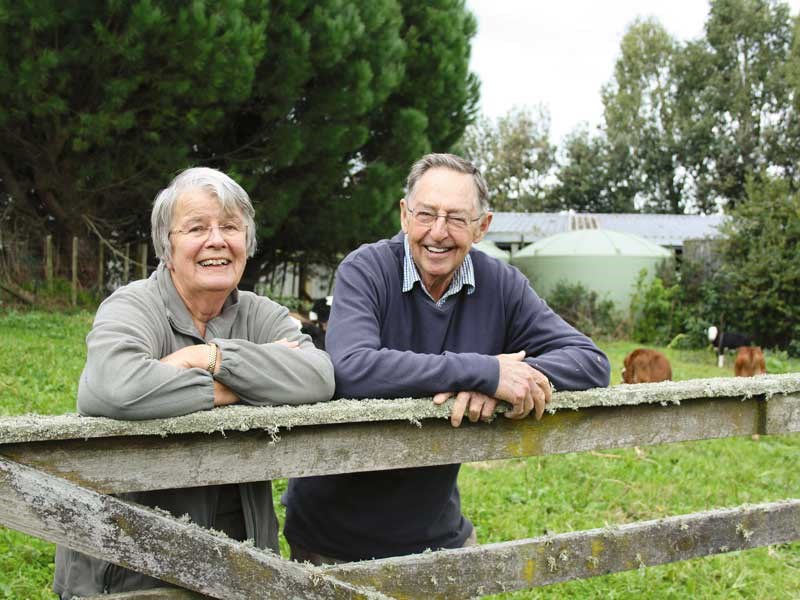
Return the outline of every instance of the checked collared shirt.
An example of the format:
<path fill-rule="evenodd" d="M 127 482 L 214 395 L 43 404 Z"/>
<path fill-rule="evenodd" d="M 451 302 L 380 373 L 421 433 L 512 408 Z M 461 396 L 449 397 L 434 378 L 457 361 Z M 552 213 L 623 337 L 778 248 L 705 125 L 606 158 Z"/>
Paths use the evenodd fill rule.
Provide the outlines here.
<path fill-rule="evenodd" d="M 419 282 L 421 288 L 435 304 L 438 307 L 442 307 L 448 298 L 459 293 L 464 286 L 468 286 L 467 294 L 472 294 L 475 289 L 475 281 L 473 264 L 469 254 L 466 255 L 464 260 L 461 265 L 456 271 L 450 285 L 447 290 L 438 301 L 434 300 L 422 281 L 411 254 L 407 235 L 404 235 L 403 285 L 402 290 L 404 293 L 412 290 L 414 283 Z"/>

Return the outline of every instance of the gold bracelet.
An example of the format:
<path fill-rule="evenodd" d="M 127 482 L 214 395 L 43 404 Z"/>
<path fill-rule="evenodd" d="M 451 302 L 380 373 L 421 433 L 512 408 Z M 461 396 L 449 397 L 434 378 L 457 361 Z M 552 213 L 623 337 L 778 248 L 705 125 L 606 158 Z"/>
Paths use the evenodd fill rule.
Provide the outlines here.
<path fill-rule="evenodd" d="M 207 369 L 209 373 L 213 374 L 216 367 L 217 359 L 217 354 L 218 348 L 216 344 L 210 341 L 207 345 L 209 349 Z"/>

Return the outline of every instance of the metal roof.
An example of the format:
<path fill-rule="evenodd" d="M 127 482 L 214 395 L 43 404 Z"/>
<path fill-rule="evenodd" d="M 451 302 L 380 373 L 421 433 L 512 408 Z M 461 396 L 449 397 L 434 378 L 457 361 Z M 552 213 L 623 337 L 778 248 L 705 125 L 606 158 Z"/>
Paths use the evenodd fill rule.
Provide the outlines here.
<path fill-rule="evenodd" d="M 546 257 L 612 257 L 616 256 L 637 257 L 659 257 L 672 256 L 672 252 L 662 246 L 637 235 L 599 228 L 590 228 L 565 232 L 551 236 L 533 244 L 527 246 L 515 254 L 515 259 L 528 256 Z"/>
<path fill-rule="evenodd" d="M 561 232 L 597 228 L 634 234 L 665 247 L 682 247 L 685 239 L 719 238 L 720 234 L 718 228 L 727 217 L 723 215 L 676 215 L 672 214 L 606 213 L 543 213 L 495 212 L 492 223 L 486 238 L 496 243 L 505 244 L 517 243 L 528 244 Z"/>
<path fill-rule="evenodd" d="M 532 243 L 549 236 L 569 230 L 568 225 L 569 217 L 568 213 L 549 213 L 495 212 L 486 238 L 494 242 L 507 243 Z"/>

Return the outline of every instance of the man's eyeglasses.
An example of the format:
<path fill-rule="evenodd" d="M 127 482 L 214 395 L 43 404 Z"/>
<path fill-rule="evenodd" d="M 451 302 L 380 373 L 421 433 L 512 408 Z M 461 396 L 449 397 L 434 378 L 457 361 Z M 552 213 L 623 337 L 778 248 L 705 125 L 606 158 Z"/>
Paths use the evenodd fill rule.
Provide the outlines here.
<path fill-rule="evenodd" d="M 469 214 L 463 213 L 444 213 L 446 214 L 435 213 L 428 210 L 415 210 L 407 207 L 408 212 L 412 215 L 416 222 L 422 225 L 429 226 L 433 225 L 438 218 L 443 218 L 448 228 L 452 230 L 464 230 L 468 228 L 471 223 L 478 221 L 483 217 L 480 215 L 476 218 L 471 218 Z"/>
<path fill-rule="evenodd" d="M 207 239 L 210 235 L 213 229 L 217 229 L 222 237 L 226 239 L 236 239 L 246 232 L 247 226 L 245 225 L 233 223 L 225 223 L 220 225 L 195 225 L 183 230 L 179 229 L 171 230 L 169 234 L 181 234 L 194 239 Z"/>

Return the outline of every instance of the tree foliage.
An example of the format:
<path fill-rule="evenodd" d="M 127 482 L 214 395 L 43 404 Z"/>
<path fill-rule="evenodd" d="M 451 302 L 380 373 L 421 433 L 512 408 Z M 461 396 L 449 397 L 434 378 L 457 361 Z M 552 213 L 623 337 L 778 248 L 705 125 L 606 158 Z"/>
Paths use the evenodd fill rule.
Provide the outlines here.
<path fill-rule="evenodd" d="M 30 227 L 50 228 L 63 238 L 79 231 L 86 217 L 109 233 L 146 238 L 150 202 L 178 169 L 201 164 L 222 168 L 243 184 L 256 204 L 261 252 L 249 269 L 301 252 L 307 260 L 329 259 L 361 242 L 390 233 L 397 226 L 396 205 L 408 166 L 426 150 L 448 150 L 474 116 L 479 83 L 468 71 L 470 41 L 477 27 L 463 0 L 438 0 L 422 3 L 405 0 L 195 0 L 188 4 L 151 0 L 129 2 L 22 3 L 0 0 L 0 191 L 18 214 L 24 214 Z"/>
<path fill-rule="evenodd" d="M 485 176 L 489 190 L 493 209 L 500 211 L 539 211 L 547 209 L 546 181 L 555 164 L 555 148 L 549 140 L 549 114 L 543 109 L 533 110 L 522 108 L 515 108 L 493 122 L 484 116 L 467 129 L 460 144 L 460 151 L 480 169 Z"/>
<path fill-rule="evenodd" d="M 677 96 L 681 88 L 676 72 L 678 44 L 656 20 L 641 20 L 633 23 L 626 32 L 621 43 L 621 56 L 616 62 L 613 81 L 602 90 L 605 109 L 606 132 L 611 144 L 628 147 L 632 155 L 632 168 L 629 174 L 629 187 L 639 196 L 641 207 L 650 212 L 683 213 L 687 171 L 683 167 L 683 144 Z"/>
<path fill-rule="evenodd" d="M 45 221 L 64 236 L 78 232 L 83 215 L 100 219 L 131 212 L 139 222 L 149 200 L 165 175 L 186 164 L 197 138 L 223 121 L 226 107 L 245 101 L 255 76 L 255 65 L 264 57 L 267 16 L 265 10 L 246 9 L 238 2 L 224 1 L 211 11 L 201 2 L 179 8 L 142 1 L 130 4 L 82 2 L 68 4 L 2 2 L 0 9 L 0 167 L 4 193 L 33 221 Z"/>
<path fill-rule="evenodd" d="M 633 163 L 630 148 L 618 140 L 613 145 L 602 130 L 593 135 L 585 128 L 578 128 L 566 137 L 562 151 L 562 158 L 555 176 L 556 181 L 548 190 L 548 205 L 553 208 L 581 212 L 616 213 L 634 211 L 635 190 L 631 186 L 631 177 L 630 173 Z"/>
<path fill-rule="evenodd" d="M 769 347 L 778 346 L 790 349 L 795 355 L 800 354 L 800 193 L 791 193 L 788 181 L 761 176 L 749 178 L 745 186 L 746 200 L 737 205 L 725 230 L 726 237 L 722 243 L 723 263 L 716 277 L 712 280 L 710 308 L 715 309 L 717 319 L 723 317 L 729 329 L 750 333 L 759 344 Z"/>
<path fill-rule="evenodd" d="M 695 67 L 700 84 L 694 91 L 695 113 L 705 113 L 703 144 L 695 144 L 695 148 L 704 154 L 692 156 L 693 161 L 709 160 L 708 172 L 697 182 L 701 203 L 706 203 L 706 196 L 711 195 L 724 200 L 732 208 L 745 197 L 745 184 L 749 176 L 756 174 L 772 162 L 777 153 L 775 146 L 781 138 L 780 132 L 785 126 L 790 106 L 785 76 L 792 39 L 792 24 L 788 7 L 785 3 L 768 0 L 714 0 L 707 20 L 704 51 L 699 53 Z"/>
<path fill-rule="evenodd" d="M 721 206 L 732 208 L 745 197 L 744 185 L 748 176 L 772 166 L 793 179 L 797 171 L 796 151 L 800 145 L 796 101 L 798 51 L 792 52 L 792 23 L 787 4 L 773 0 L 712 0 L 703 38 L 683 44 L 676 42 L 656 20 L 634 21 L 624 36 L 612 80 L 604 89 L 606 133 L 610 141 L 630 147 L 634 161 L 630 184 L 638 192 L 637 205 L 646 211 L 679 213 L 687 211 L 714 212 Z"/>

